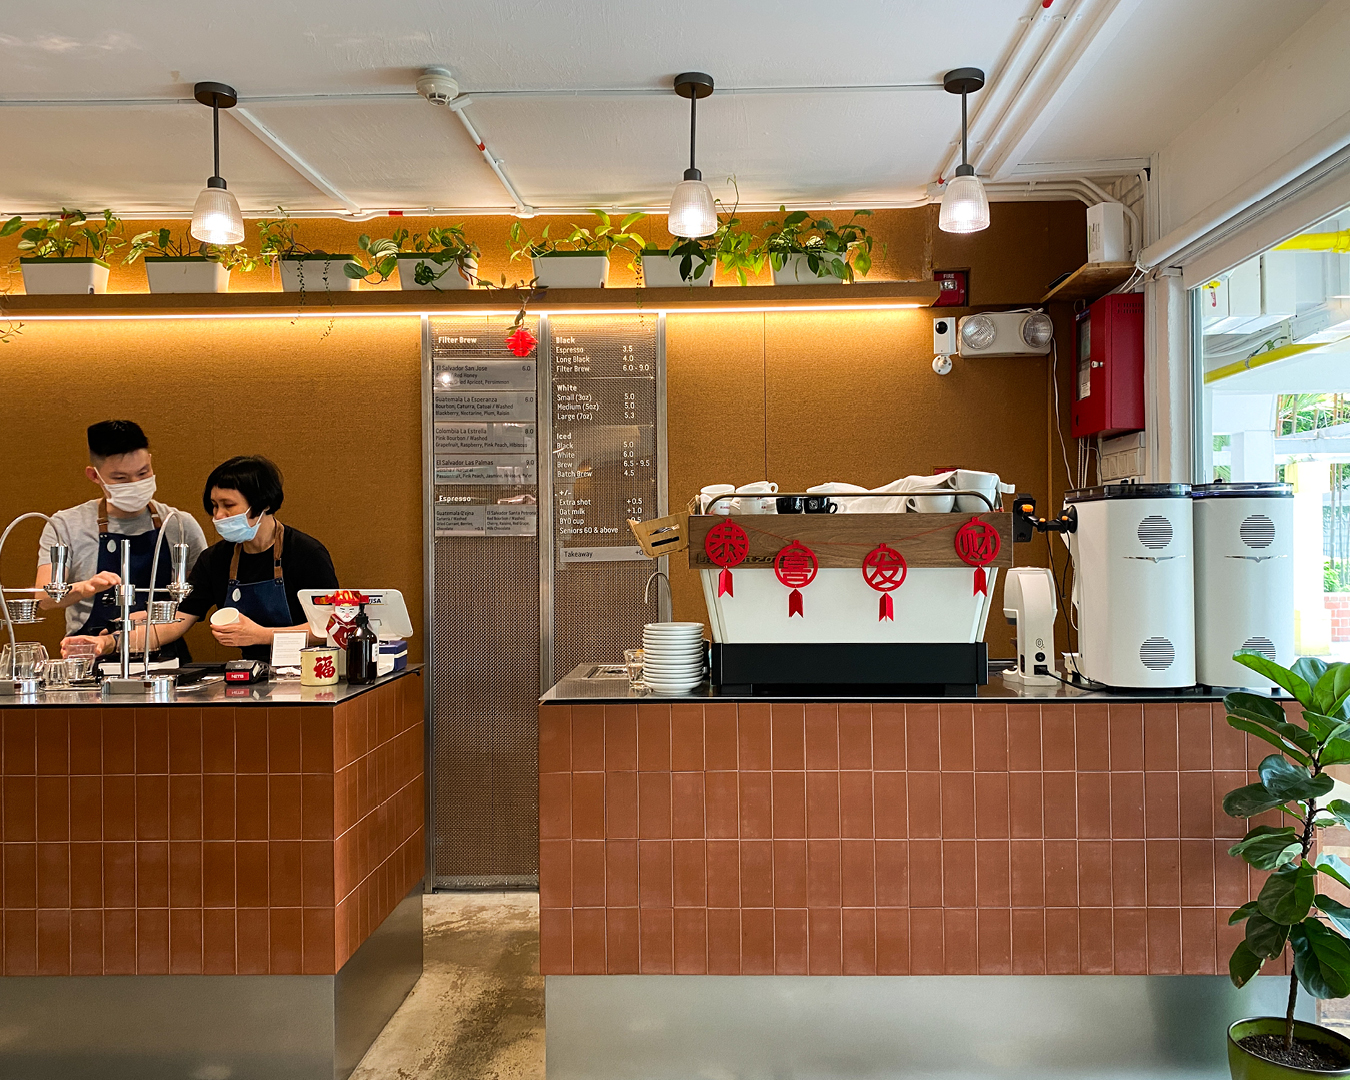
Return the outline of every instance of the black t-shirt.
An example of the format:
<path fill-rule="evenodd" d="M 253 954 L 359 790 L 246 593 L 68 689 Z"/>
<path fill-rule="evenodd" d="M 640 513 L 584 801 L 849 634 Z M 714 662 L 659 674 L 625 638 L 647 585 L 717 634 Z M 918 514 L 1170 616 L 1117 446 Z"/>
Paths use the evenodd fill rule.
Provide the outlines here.
<path fill-rule="evenodd" d="M 336 589 L 339 582 L 328 551 L 317 539 L 287 524 L 284 530 L 282 550 L 282 570 L 285 590 L 291 613 L 291 625 L 299 625 L 307 621 L 296 594 L 303 589 Z M 198 559 L 190 574 L 191 593 L 179 606 L 181 612 L 203 619 L 213 607 L 229 606 L 226 598 L 230 564 L 235 544 L 222 540 L 206 549 Z M 259 554 L 241 550 L 238 569 L 238 580 L 245 585 L 271 579 L 273 575 L 273 551 L 270 547 Z M 267 645 L 254 645 L 242 649 L 244 659 L 268 659 L 271 651 Z"/>

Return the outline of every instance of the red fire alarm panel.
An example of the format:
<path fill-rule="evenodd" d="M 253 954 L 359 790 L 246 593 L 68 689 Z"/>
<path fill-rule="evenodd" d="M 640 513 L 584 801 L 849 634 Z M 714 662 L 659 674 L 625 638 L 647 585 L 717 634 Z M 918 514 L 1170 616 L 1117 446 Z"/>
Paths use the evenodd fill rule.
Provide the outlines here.
<path fill-rule="evenodd" d="M 938 282 L 941 290 L 939 296 L 934 302 L 932 306 L 936 307 L 947 306 L 963 306 L 967 305 L 968 287 L 968 272 L 963 269 L 953 271 L 938 271 L 934 273 L 934 280 Z"/>
<path fill-rule="evenodd" d="M 1142 293 L 1106 295 L 1077 316 L 1075 384 L 1071 417 L 1072 437 L 1109 436 L 1142 430 L 1144 426 L 1144 301 Z"/>

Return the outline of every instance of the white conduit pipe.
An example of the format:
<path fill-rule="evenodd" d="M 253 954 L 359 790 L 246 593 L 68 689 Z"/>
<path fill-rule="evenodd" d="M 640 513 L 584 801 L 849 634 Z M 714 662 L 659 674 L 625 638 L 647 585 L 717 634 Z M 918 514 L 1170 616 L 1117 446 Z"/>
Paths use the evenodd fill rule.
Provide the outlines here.
<path fill-rule="evenodd" d="M 233 116 L 238 122 L 315 187 L 343 206 L 349 214 L 360 215 L 362 208 L 331 183 L 245 108 L 236 107 L 227 114 Z"/>
<path fill-rule="evenodd" d="M 465 111 L 471 100 L 468 96 L 463 96 L 449 103 L 450 110 L 455 113 L 490 167 L 501 183 L 515 204 L 516 213 L 522 217 L 533 217 L 537 210 L 524 201 L 506 174 L 501 163 L 490 151 L 470 120 Z"/>

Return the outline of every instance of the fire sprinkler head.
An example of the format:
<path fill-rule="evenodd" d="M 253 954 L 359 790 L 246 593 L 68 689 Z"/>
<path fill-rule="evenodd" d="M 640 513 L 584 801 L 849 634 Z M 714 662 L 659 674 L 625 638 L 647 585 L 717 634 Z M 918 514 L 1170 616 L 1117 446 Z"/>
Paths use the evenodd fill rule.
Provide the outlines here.
<path fill-rule="evenodd" d="M 441 67 L 425 68 L 416 83 L 417 92 L 434 105 L 446 106 L 459 94 L 458 84 L 448 69 Z"/>

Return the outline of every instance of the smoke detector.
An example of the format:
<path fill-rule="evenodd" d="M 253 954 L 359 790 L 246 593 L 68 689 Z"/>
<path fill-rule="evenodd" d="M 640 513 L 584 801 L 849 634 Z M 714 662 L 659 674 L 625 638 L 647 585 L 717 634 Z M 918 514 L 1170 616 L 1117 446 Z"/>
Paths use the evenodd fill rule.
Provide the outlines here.
<path fill-rule="evenodd" d="M 448 69 L 440 67 L 425 68 L 415 84 L 420 95 L 434 105 L 441 106 L 448 105 L 459 93 L 459 86 Z"/>

